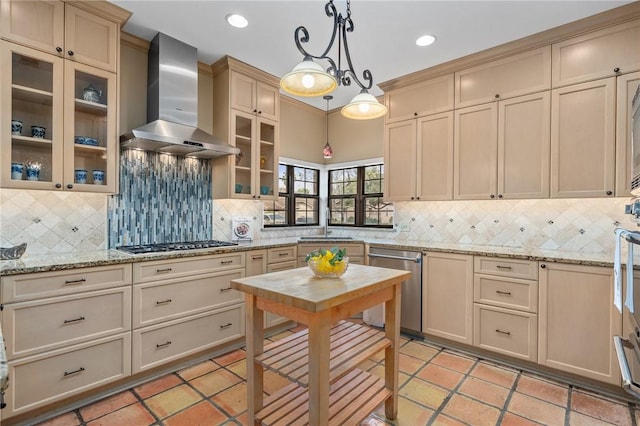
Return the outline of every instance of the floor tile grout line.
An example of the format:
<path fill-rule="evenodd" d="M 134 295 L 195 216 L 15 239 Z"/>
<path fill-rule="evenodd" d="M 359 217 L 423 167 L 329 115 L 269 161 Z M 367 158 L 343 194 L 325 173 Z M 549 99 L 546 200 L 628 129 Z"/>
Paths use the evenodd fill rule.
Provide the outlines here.
<path fill-rule="evenodd" d="M 509 412 L 508 409 L 510 403 L 514 393 L 515 393 L 519 383 L 523 371 L 519 371 L 514 382 L 510 388 L 506 399 L 501 410 L 500 409 L 500 414 L 496 423 L 497 424 L 501 424 L 504 418 L 505 414 Z M 530 418 L 526 420 L 531 420 Z M 525 418 L 522 415 L 521 417 Z"/>
<path fill-rule="evenodd" d="M 570 384 L 568 387 L 568 392 L 566 405 L 565 418 L 565 426 L 570 426 L 571 418 L 571 410 L 573 394 L 574 387 Z"/>

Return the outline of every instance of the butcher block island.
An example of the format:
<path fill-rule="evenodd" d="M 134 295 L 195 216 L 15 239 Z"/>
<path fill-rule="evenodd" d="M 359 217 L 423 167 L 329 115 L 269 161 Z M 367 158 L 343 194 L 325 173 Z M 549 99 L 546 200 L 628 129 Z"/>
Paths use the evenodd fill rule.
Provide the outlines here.
<path fill-rule="evenodd" d="M 284 425 L 297 424 L 324 425 L 357 424 L 384 402 L 386 418 L 396 419 L 398 407 L 398 376 L 401 293 L 401 283 L 409 278 L 410 272 L 353 264 L 341 278 L 319 278 L 307 267 L 232 280 L 231 287 L 245 293 L 246 309 L 247 380 L 249 424 Z M 307 326 L 305 330 L 264 347 L 264 311 L 285 317 Z M 385 332 L 343 320 L 380 303 L 385 303 Z M 288 378 L 292 383 L 263 400 L 263 368 L 274 370 Z M 385 355 L 385 380 L 355 368 L 361 363 L 382 349 Z"/>

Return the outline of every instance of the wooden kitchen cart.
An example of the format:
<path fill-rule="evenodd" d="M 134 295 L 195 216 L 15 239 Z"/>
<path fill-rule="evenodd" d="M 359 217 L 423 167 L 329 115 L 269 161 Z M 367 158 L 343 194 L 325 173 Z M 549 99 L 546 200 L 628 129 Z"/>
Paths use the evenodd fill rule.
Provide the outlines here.
<path fill-rule="evenodd" d="M 246 293 L 246 323 L 248 408 L 249 424 L 285 425 L 296 424 L 322 425 L 357 424 L 384 401 L 386 418 L 396 419 L 398 406 L 398 375 L 400 323 L 401 283 L 410 277 L 410 272 L 353 264 L 341 278 L 317 278 L 307 267 L 232 280 L 231 287 Z M 264 311 L 275 313 L 307 326 L 306 330 L 264 346 Z M 386 328 L 384 332 L 343 320 L 384 301 Z M 263 368 L 274 370 L 290 379 L 293 383 L 263 400 Z M 385 352 L 385 380 L 379 379 L 355 367 L 383 348 Z"/>

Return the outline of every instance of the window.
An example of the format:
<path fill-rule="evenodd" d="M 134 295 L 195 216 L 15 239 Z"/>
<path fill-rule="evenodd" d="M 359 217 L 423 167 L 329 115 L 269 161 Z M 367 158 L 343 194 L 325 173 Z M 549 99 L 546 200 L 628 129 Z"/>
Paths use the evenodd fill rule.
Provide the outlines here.
<path fill-rule="evenodd" d="M 330 225 L 364 226 L 371 227 L 393 227 L 393 205 L 389 203 L 384 203 L 382 199 L 383 195 L 384 167 L 381 163 L 367 166 L 355 167 L 332 170 L 329 173 L 329 193 Z"/>
<path fill-rule="evenodd" d="M 319 170 L 291 165 L 280 164 L 278 169 L 279 195 L 277 201 L 264 201 L 263 223 L 265 227 L 311 225 L 319 225 Z"/>

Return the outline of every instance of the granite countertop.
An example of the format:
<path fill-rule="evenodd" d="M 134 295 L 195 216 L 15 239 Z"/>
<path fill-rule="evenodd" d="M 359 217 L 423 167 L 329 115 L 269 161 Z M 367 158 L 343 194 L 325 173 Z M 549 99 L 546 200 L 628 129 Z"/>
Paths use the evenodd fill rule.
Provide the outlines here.
<path fill-rule="evenodd" d="M 27 256 L 17 260 L 0 261 L 0 276 L 49 271 L 65 270 L 77 268 L 146 261 L 229 253 L 250 250 L 283 247 L 301 242 L 308 243 L 326 242 L 331 243 L 339 242 L 346 243 L 367 243 L 372 246 L 398 249 L 440 252 L 524 259 L 538 261 L 555 261 L 593 266 L 613 267 L 613 253 L 591 253 L 511 247 L 466 244 L 440 243 L 425 241 L 410 241 L 400 242 L 384 239 L 348 239 L 337 237 L 331 239 L 309 240 L 301 241 L 299 237 L 288 237 L 243 243 L 238 245 L 206 249 L 147 254 L 129 254 L 116 250 L 105 250 L 90 252 L 72 252 L 53 255 Z"/>

